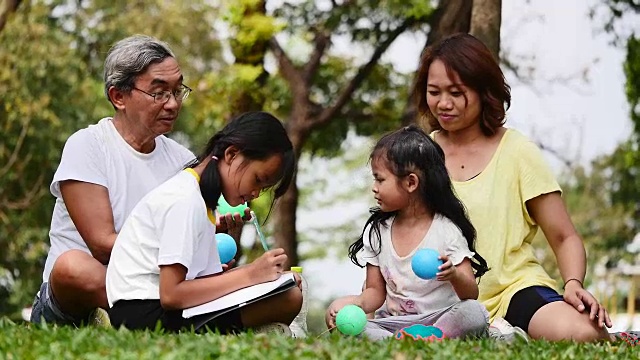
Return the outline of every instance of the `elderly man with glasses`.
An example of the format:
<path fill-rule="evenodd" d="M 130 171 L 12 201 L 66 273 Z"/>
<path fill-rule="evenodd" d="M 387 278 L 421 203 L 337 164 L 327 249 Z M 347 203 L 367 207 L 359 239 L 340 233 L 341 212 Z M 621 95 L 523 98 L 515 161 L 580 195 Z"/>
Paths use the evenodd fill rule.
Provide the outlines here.
<path fill-rule="evenodd" d="M 119 41 L 109 51 L 104 64 L 104 92 L 114 109 L 114 114 L 71 135 L 65 144 L 60 163 L 49 189 L 56 198 L 50 230 L 50 247 L 43 275 L 43 283 L 32 305 L 31 321 L 37 323 L 42 321 L 79 326 L 90 321 L 100 308 L 108 309 L 105 287 L 106 268 L 117 234 L 134 205 L 151 190 L 182 169 L 194 156 L 192 152 L 164 135 L 173 129 L 183 102 L 192 90 L 183 83 L 183 75 L 174 55 L 166 43 L 147 36 L 137 35 Z"/>

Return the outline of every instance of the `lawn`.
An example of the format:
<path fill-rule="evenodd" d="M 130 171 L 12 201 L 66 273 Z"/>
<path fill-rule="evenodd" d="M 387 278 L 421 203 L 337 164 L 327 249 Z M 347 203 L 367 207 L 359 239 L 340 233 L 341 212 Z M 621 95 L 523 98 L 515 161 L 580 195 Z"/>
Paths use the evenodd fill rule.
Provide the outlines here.
<path fill-rule="evenodd" d="M 435 343 L 407 340 L 400 341 L 392 339 L 381 342 L 373 342 L 331 334 L 310 337 L 305 339 L 294 339 L 262 334 L 245 334 L 237 336 L 197 335 L 188 333 L 175 335 L 155 332 L 138 332 L 90 327 L 79 329 L 64 327 L 39 327 L 13 323 L 0 319 L 0 359 L 131 359 L 196 359 L 221 358 L 226 360 L 241 359 L 439 359 L 453 360 L 470 359 L 640 359 L 640 347 L 632 347 L 625 343 L 613 344 L 597 344 L 553 343 L 538 341 L 529 343 L 517 342 L 513 344 L 501 343 L 491 340 L 461 341 L 449 340 Z"/>

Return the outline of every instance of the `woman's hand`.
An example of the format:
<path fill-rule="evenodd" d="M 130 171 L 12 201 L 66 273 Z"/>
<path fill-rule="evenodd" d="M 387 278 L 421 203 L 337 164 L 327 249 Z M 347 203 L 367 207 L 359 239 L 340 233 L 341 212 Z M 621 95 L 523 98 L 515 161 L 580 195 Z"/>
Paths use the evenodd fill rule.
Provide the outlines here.
<path fill-rule="evenodd" d="M 450 281 L 455 280 L 458 274 L 457 271 L 457 267 L 452 264 L 452 262 L 447 255 L 442 255 L 437 258 L 443 261 L 442 265 L 438 267 L 439 272 L 436 275 L 436 279 L 439 281 Z"/>
<path fill-rule="evenodd" d="M 276 248 L 268 251 L 251 263 L 250 276 L 254 283 L 261 283 L 276 280 L 283 272 L 284 265 L 287 260 L 287 256 L 283 248 Z"/>
<path fill-rule="evenodd" d="M 330 329 L 336 326 L 335 319 L 337 314 L 344 306 L 352 304 L 360 306 L 357 302 L 358 296 L 347 296 L 334 300 L 328 308 L 325 315 L 325 321 L 328 328 Z"/>
<path fill-rule="evenodd" d="M 580 313 L 588 309 L 589 311 L 589 318 L 593 321 L 597 321 L 599 327 L 602 328 L 606 325 L 608 328 L 612 327 L 612 322 L 608 313 L 606 310 L 597 300 L 592 294 L 583 288 L 581 283 L 577 281 L 570 281 L 565 284 L 564 301 L 575 307 Z"/>

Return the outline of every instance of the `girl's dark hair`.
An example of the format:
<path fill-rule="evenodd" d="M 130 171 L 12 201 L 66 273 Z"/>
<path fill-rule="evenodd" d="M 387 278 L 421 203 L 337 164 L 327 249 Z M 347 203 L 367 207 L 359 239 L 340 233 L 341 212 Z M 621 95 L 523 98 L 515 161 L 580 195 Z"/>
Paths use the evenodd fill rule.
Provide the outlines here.
<path fill-rule="evenodd" d="M 511 99 L 510 88 L 506 81 L 498 63 L 489 50 L 481 41 L 471 35 L 464 33 L 459 33 L 447 37 L 427 48 L 422 54 L 414 88 L 414 96 L 418 106 L 418 113 L 427 118 L 431 130 L 442 130 L 441 126 L 429 109 L 426 99 L 429 67 L 437 59 L 444 63 L 449 78 L 453 78 L 453 73 L 457 73 L 463 84 L 477 92 L 479 96 L 481 104 L 480 125 L 483 132 L 486 136 L 493 135 L 498 127 L 505 124 L 505 112 L 510 106 Z"/>
<path fill-rule="evenodd" d="M 466 239 L 469 250 L 475 253 L 471 262 L 476 277 L 482 276 L 488 269 L 486 261 L 475 250 L 476 231 L 467 216 L 464 206 L 455 194 L 445 164 L 444 153 L 441 147 L 416 125 L 410 125 L 382 137 L 374 147 L 370 157 L 369 161 L 384 161 L 392 173 L 400 179 L 413 173 L 419 177 L 419 194 L 429 210 L 436 214 L 440 214 L 451 220 L 460 230 Z M 380 226 L 389 226 L 385 221 L 398 212 L 383 212 L 379 207 L 371 208 L 371 216 L 367 221 L 361 235 L 349 248 L 349 257 L 354 264 L 362 267 L 357 258 L 357 254 L 364 246 L 365 229 L 371 224 L 371 229 L 368 242 L 374 251 L 380 252 L 381 238 Z"/>
<path fill-rule="evenodd" d="M 224 153 L 229 146 L 234 146 L 248 160 L 265 160 L 276 154 L 282 155 L 282 164 L 279 176 L 280 180 L 274 190 L 274 201 L 286 192 L 294 176 L 296 160 L 292 144 L 282 123 L 274 116 L 265 112 L 247 112 L 233 119 L 220 131 L 209 140 L 203 152 L 191 163 L 186 167 L 195 167 L 205 159 L 214 156 L 221 160 L 224 158 Z M 200 190 L 207 207 L 215 210 L 222 191 L 222 184 L 217 161 L 210 161 L 202 172 L 200 183 Z"/>

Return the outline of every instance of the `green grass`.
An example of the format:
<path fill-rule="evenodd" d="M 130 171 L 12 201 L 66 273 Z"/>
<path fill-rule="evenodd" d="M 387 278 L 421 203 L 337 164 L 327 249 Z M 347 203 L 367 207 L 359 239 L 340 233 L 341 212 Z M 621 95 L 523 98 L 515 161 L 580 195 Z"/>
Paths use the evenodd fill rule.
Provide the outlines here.
<path fill-rule="evenodd" d="M 640 359 L 640 348 L 630 346 L 625 343 L 613 344 L 578 344 L 566 342 L 554 343 L 539 341 L 529 343 L 519 342 L 512 344 L 501 343 L 490 340 L 464 341 L 449 340 L 435 343 L 407 340 L 400 341 L 393 339 L 380 342 L 373 342 L 331 334 L 301 339 L 294 339 L 262 334 L 244 334 L 236 336 L 181 334 L 162 334 L 158 332 L 133 332 L 122 330 L 89 327 L 78 329 L 66 327 L 32 326 L 0 320 L 0 359 L 143 359 L 197 359 L 220 358 L 227 360 L 238 359 L 408 359 L 444 359 L 448 360 L 473 359 Z"/>

